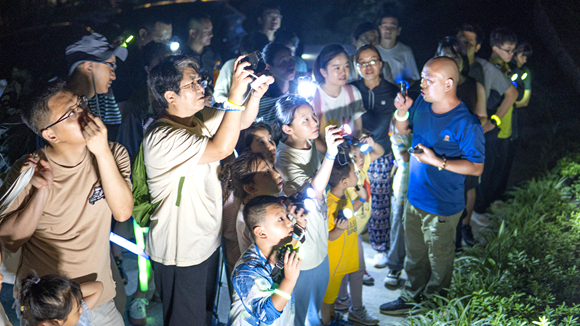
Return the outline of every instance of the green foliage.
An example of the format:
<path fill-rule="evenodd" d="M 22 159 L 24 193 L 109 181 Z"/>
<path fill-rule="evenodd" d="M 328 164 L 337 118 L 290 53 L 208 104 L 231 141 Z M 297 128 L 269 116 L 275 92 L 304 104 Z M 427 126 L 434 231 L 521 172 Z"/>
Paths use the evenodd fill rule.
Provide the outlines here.
<path fill-rule="evenodd" d="M 436 297 L 420 305 L 422 313 L 408 318 L 411 325 L 548 325 L 563 326 L 580 325 L 580 237 L 580 154 L 572 154 L 559 161 L 555 169 L 542 177 L 528 181 L 522 186 L 510 191 L 511 198 L 495 215 L 489 231 L 483 233 L 485 245 L 479 244 L 472 248 L 467 248 L 463 256 L 456 259 L 452 285 L 446 298 Z"/>

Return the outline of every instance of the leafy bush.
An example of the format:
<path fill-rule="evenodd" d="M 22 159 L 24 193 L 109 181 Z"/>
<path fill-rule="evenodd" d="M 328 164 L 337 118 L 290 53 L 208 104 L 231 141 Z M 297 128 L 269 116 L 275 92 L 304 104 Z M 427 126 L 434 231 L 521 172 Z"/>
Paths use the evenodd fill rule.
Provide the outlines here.
<path fill-rule="evenodd" d="M 528 181 L 522 186 L 510 191 L 511 198 L 495 215 L 489 231 L 483 234 L 485 244 L 478 244 L 472 248 L 467 248 L 463 256 L 456 259 L 453 281 L 447 297 L 436 296 L 420 305 L 421 314 L 410 316 L 408 322 L 412 325 L 558 325 L 563 326 L 580 325 L 580 205 L 580 154 L 573 154 L 559 161 L 557 167 L 543 177 Z"/>

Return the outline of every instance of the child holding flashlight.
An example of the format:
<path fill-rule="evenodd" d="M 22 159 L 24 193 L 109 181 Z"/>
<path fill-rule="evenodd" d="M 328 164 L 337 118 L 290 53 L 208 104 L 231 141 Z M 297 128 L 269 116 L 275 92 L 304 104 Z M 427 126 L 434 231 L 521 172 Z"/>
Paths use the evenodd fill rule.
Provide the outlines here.
<path fill-rule="evenodd" d="M 328 285 L 321 309 L 321 316 L 323 325 L 341 325 L 345 321 L 334 313 L 334 303 L 338 295 L 342 280 L 345 275 L 349 276 L 352 305 L 349 311 L 348 320 L 367 325 L 377 325 L 379 320 L 368 312 L 362 303 L 362 293 L 363 279 L 365 268 L 361 242 L 357 230 L 357 222 L 354 216 L 354 212 L 361 208 L 368 196 L 365 189 L 361 188 L 358 194 L 362 200 L 351 201 L 347 196 L 346 189 L 357 185 L 358 178 L 354 164 L 350 161 L 346 163 L 336 160 L 329 180 L 330 189 L 327 194 L 329 239 L 328 250 L 330 276 Z"/>

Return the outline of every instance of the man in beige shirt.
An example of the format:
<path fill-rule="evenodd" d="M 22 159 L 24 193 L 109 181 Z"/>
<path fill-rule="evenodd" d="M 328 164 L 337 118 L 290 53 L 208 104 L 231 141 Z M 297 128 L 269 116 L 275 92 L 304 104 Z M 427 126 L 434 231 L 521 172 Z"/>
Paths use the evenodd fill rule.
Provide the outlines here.
<path fill-rule="evenodd" d="M 242 104 L 244 95 L 252 78 L 246 69 L 250 64 L 238 58 L 235 62 L 231 88 L 228 101 L 224 103 L 224 111 L 204 106 L 204 86 L 199 73 L 199 66 L 195 59 L 185 56 L 169 56 L 151 70 L 148 79 L 148 85 L 157 102 L 163 109 L 158 120 L 146 130 L 143 142 L 143 151 L 151 202 L 162 201 L 151 217 L 146 251 L 152 261 L 155 283 L 163 304 L 164 325 L 211 325 L 218 264 L 218 249 L 221 237 L 222 197 L 221 185 L 217 177 L 219 162 L 233 152 L 241 130 L 250 126 L 257 114 L 260 99 L 273 81 L 272 77 L 252 90 L 244 108 Z"/>
<path fill-rule="evenodd" d="M 17 161 L 0 189 L 0 194 L 4 194 L 20 173 L 31 167 L 35 167 L 35 172 L 30 182 L 0 216 L 0 242 L 9 250 L 14 252 L 22 247 L 22 258 L 17 274 L 15 293 L 19 291 L 19 282 L 34 271 L 40 276 L 51 274 L 65 275 L 80 283 L 91 281 L 101 281 L 105 288 L 96 308 L 91 311 L 93 325 L 124 325 L 122 317 L 114 305 L 115 288 L 110 267 L 109 235 L 112 215 L 118 221 L 125 221 L 131 217 L 133 202 L 131 190 L 129 157 L 125 148 L 118 144 L 108 142 L 106 128 L 102 121 L 88 110 L 85 98 L 76 96 L 60 83 L 48 88 L 33 105 L 25 106 L 23 117 L 28 126 L 49 144 L 32 154 Z"/>

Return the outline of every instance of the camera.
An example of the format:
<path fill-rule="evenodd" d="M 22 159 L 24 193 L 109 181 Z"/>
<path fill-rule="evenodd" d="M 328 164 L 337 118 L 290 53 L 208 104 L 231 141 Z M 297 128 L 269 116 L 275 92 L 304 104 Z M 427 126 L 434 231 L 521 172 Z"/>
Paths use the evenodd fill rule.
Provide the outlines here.
<path fill-rule="evenodd" d="M 307 213 L 312 210 L 316 210 L 316 205 L 313 200 L 316 196 L 315 190 L 310 186 L 309 186 L 300 192 L 298 192 L 286 198 L 291 201 L 291 204 L 296 206 L 296 211 L 299 211 L 300 209 L 304 209 L 304 212 Z"/>
<path fill-rule="evenodd" d="M 262 53 L 259 51 L 254 51 L 246 56 L 245 58 L 240 61 L 243 62 L 249 62 L 251 65 L 245 68 L 247 70 L 253 70 L 256 75 L 266 70 L 266 66 L 262 56 Z"/>
<path fill-rule="evenodd" d="M 342 210 L 339 210 L 337 214 L 337 218 L 339 221 L 343 220 L 347 220 L 353 217 L 353 213 L 351 209 L 347 208 L 346 208 Z"/>

